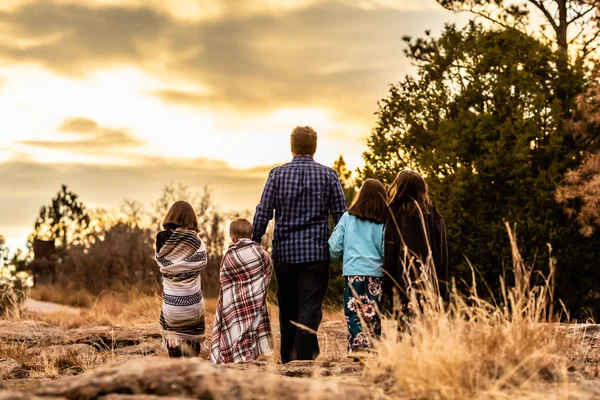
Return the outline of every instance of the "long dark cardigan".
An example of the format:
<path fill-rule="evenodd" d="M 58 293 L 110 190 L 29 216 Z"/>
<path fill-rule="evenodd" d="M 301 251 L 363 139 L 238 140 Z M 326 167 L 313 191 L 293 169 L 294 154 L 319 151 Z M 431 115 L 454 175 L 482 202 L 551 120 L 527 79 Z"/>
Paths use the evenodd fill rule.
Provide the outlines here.
<path fill-rule="evenodd" d="M 448 253 L 445 223 L 440 213 L 432 205 L 428 214 L 423 214 L 426 232 L 423 231 L 423 223 L 419 215 L 410 215 L 403 211 L 399 202 L 392 202 L 386 224 L 384 259 L 384 269 L 387 273 L 384 288 L 385 294 L 390 303 L 393 299 L 392 290 L 396 284 L 389 278 L 388 273 L 400 286 L 400 300 L 406 304 L 406 297 L 407 283 L 403 277 L 405 253 L 403 243 L 407 246 L 409 254 L 407 260 L 413 257 L 418 260 L 426 261 L 428 254 L 428 247 L 425 234 L 426 234 L 432 251 L 432 257 L 439 282 L 440 292 L 443 298 L 447 299 L 447 283 L 449 278 L 448 269 Z M 416 278 L 412 273 L 412 281 Z"/>

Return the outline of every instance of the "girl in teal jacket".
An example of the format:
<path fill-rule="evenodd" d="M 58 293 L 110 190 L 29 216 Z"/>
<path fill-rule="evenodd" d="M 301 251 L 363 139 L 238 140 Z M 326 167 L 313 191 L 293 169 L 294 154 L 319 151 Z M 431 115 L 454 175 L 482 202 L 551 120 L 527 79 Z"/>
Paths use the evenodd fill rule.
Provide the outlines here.
<path fill-rule="evenodd" d="M 384 236 L 387 205 L 386 200 L 386 190 L 382 183 L 374 179 L 368 179 L 364 183 L 349 209 L 342 217 L 329 240 L 331 258 L 343 260 L 344 291 L 344 311 L 349 330 L 348 339 L 348 352 L 353 353 L 363 350 L 367 350 L 372 347 L 372 339 L 377 338 L 381 335 L 381 322 L 379 312 L 383 295 L 383 284 Z"/>

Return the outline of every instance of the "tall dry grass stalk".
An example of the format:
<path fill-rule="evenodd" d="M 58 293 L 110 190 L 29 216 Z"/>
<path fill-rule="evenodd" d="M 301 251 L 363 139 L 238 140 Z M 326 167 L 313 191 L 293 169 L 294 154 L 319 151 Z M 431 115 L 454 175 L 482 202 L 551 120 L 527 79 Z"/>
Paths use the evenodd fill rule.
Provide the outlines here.
<path fill-rule="evenodd" d="M 558 319 L 553 309 L 554 261 L 550 259 L 548 276 L 541 276 L 541 285 L 534 285 L 532 268 L 527 267 L 520 255 L 512 229 L 506 224 L 513 254 L 514 286 L 510 286 L 501 278 L 501 298 L 495 301 L 484 300 L 479 294 L 474 275 L 470 294 L 458 293 L 454 284 L 447 302 L 441 298 L 430 257 L 423 265 L 409 260 L 406 270 L 418 271 L 419 280 L 412 283 L 408 295 L 413 316 L 410 320 L 410 328 L 398 332 L 398 338 L 387 337 L 376 343 L 376 356 L 366 359 L 364 381 L 382 387 L 390 397 L 413 399 L 451 399 L 508 398 L 517 395 L 532 397 L 532 388 L 551 383 L 560 385 L 567 383 L 570 358 L 577 343 L 556 327 Z"/>

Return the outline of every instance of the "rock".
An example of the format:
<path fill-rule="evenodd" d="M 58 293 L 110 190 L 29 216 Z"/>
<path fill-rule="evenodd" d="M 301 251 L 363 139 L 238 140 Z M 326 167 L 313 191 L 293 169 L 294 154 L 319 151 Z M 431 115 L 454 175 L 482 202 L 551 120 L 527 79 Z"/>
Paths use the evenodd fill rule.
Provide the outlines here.
<path fill-rule="evenodd" d="M 41 397 L 33 396 L 34 395 L 24 393 L 11 391 L 0 391 L 0 400 L 42 400 L 42 398 Z M 54 399 L 57 400 L 62 398 L 55 397 Z"/>
<path fill-rule="evenodd" d="M 157 324 L 148 324 L 138 325 L 133 328 L 126 328 L 103 326 L 87 328 L 65 329 L 40 322 L 23 320 L 25 321 L 0 321 L 0 337 L 3 341 L 24 343 L 28 347 L 45 347 L 57 345 L 76 344 L 86 344 L 94 347 L 99 350 L 111 350 L 131 346 L 150 341 L 155 341 L 161 338 Z"/>
<path fill-rule="evenodd" d="M 583 347 L 584 351 L 580 354 L 573 354 L 571 355 L 574 359 L 581 358 L 585 360 L 588 367 L 593 366 L 597 370 L 600 363 L 600 325 L 596 324 L 572 324 L 570 325 L 562 325 L 561 328 L 565 329 L 568 335 L 575 338 L 579 342 L 583 343 L 585 346 Z"/>
<path fill-rule="evenodd" d="M 26 379 L 8 380 L 1 382 L 0 391 L 4 391 L 30 393 L 34 390 L 45 384 L 46 382 L 51 381 L 51 379 L 45 378 L 32 378 L 30 373 L 30 377 Z"/>
<path fill-rule="evenodd" d="M 244 363 L 228 364 L 221 366 L 224 368 L 239 370 L 251 370 L 275 373 L 290 377 L 314 378 L 323 377 L 342 377 L 349 378 L 353 377 L 358 378 L 362 373 L 364 365 L 347 361 L 346 362 L 312 361 L 293 361 L 284 365 L 257 361 Z"/>
<path fill-rule="evenodd" d="M 565 326 L 569 333 L 575 335 L 583 337 L 588 339 L 595 340 L 600 339 L 600 324 L 573 324 Z"/>
<path fill-rule="evenodd" d="M 107 396 L 102 396 L 97 399 L 102 400 L 158 400 L 156 399 L 163 400 L 183 400 L 194 399 L 197 397 L 184 397 L 176 396 L 178 397 L 168 396 L 144 395 L 130 395 L 116 394 L 112 394 Z"/>
<path fill-rule="evenodd" d="M 242 371 L 224 367 L 215 366 L 203 360 L 191 359 L 146 358 L 121 362 L 102 367 L 82 375 L 64 378 L 47 383 L 36 391 L 36 396 L 60 396 L 70 399 L 93 399 L 103 396 L 127 394 L 131 398 L 134 394 L 136 399 L 149 399 L 153 397 L 139 397 L 144 395 L 210 399 L 218 398 L 237 399 L 276 399 L 280 398 L 293 399 L 309 398 L 316 399 L 328 399 L 336 397 L 360 400 L 373 398 L 366 388 L 330 379 L 325 380 L 292 378 L 267 372 L 248 369 Z M 123 396 L 109 399 L 127 398 Z"/>
<path fill-rule="evenodd" d="M 18 362 L 12 359 L 0 359 L 0 380 L 17 379 L 24 379 L 29 376 L 29 372 Z"/>
<path fill-rule="evenodd" d="M 87 344 L 79 343 L 81 344 L 52 345 L 41 348 L 32 348 L 28 349 L 26 354 L 30 357 L 32 357 L 32 362 L 37 363 L 37 358 L 41 357 L 42 352 L 45 356 L 54 357 L 71 354 L 77 354 L 83 356 L 91 356 L 98 353 L 95 347 L 93 347 Z"/>
<path fill-rule="evenodd" d="M 126 347 L 118 348 L 114 350 L 115 356 L 122 357 L 138 356 L 161 355 L 165 355 L 168 353 L 163 349 L 160 341 L 156 341 L 151 343 L 142 343 L 137 345 Z"/>

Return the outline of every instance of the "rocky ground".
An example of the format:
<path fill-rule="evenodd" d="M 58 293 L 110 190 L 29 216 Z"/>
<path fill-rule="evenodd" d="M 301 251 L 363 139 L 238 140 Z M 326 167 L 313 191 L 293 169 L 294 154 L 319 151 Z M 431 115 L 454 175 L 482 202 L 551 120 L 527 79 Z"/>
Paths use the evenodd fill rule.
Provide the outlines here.
<path fill-rule="evenodd" d="M 191 398 L 210 399 L 329 399 L 338 397 L 345 400 L 386 398 L 380 388 L 366 386 L 361 380 L 363 365 L 345 357 L 346 328 L 342 321 L 325 321 L 320 330 L 320 341 L 323 355 L 315 362 L 294 362 L 284 366 L 278 363 L 272 358 L 242 365 L 214 366 L 204 358 L 181 360 L 169 359 L 161 347 L 160 335 L 155 324 L 136 325 L 130 328 L 104 326 L 100 327 L 67 329 L 31 320 L 0 322 L 0 400 L 39 398 L 64 399 L 183 399 Z M 600 325 L 582 326 L 564 328 L 588 343 L 589 354 L 581 354 L 593 364 L 598 364 L 598 343 L 600 339 Z M 600 398 L 600 382 L 587 380 L 583 387 L 593 396 Z"/>
<path fill-rule="evenodd" d="M 47 398 L 86 399 L 104 398 L 111 399 L 151 399 L 161 395 L 176 398 L 306 398 L 309 394 L 314 398 L 329 398 L 335 394 L 351 398 L 367 398 L 368 391 L 359 384 L 363 365 L 346 357 L 344 344 L 346 336 L 344 323 L 337 321 L 324 322 L 320 331 L 322 355 L 317 362 L 295 362 L 284 366 L 267 357 L 263 360 L 247 364 L 222 367 L 214 366 L 203 357 L 192 360 L 171 360 L 166 356 L 156 324 L 137 325 L 131 328 L 104 327 L 65 329 L 40 322 L 24 320 L 20 321 L 0 321 L 0 395 L 0 399 L 27 398 L 33 394 Z"/>

